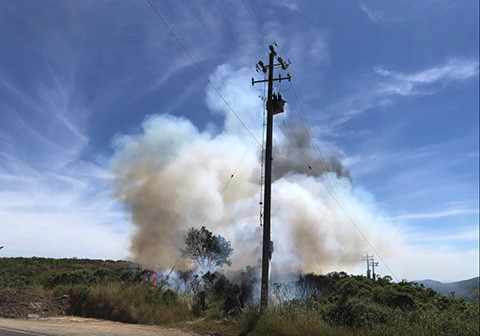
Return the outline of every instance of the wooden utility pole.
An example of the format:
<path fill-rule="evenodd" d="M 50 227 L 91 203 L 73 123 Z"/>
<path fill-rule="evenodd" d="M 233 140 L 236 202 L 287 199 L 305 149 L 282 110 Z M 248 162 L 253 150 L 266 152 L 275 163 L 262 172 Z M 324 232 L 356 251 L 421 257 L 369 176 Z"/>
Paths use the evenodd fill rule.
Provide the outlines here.
<path fill-rule="evenodd" d="M 269 263 L 273 250 L 273 243 L 271 240 L 271 177 L 272 169 L 273 121 L 273 115 L 283 112 L 285 103 L 280 94 L 277 95 L 273 93 L 273 81 L 291 80 L 290 74 L 283 78 L 279 74 L 279 78 L 274 78 L 274 67 L 279 66 L 285 71 L 291 63 L 285 63 L 281 57 L 276 57 L 277 55 L 273 44 L 269 46 L 270 51 L 269 58 L 269 63 L 266 67 L 261 60 L 257 65 L 257 72 L 268 73 L 268 79 L 256 81 L 252 77 L 252 85 L 259 83 L 268 82 L 268 94 L 266 106 L 267 114 L 266 148 L 265 151 L 265 168 L 264 209 L 262 261 L 261 296 L 261 307 L 264 308 L 268 306 L 269 270 Z M 275 57 L 278 62 L 278 64 L 275 64 Z"/>

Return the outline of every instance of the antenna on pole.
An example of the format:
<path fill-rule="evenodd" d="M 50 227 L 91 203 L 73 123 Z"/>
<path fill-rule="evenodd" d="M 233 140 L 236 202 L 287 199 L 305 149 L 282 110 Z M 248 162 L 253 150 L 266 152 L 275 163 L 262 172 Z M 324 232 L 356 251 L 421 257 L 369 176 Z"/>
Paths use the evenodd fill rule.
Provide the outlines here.
<path fill-rule="evenodd" d="M 268 306 L 269 270 L 269 264 L 273 251 L 273 243 L 271 240 L 271 181 L 272 169 L 273 123 L 273 115 L 284 112 L 284 106 L 286 102 L 281 96 L 273 93 L 273 82 L 285 80 L 291 81 L 291 75 L 287 73 L 287 77 L 282 77 L 274 78 L 274 67 L 280 67 L 285 71 L 290 64 L 289 60 L 287 64 L 281 57 L 278 57 L 274 47 L 276 43 L 269 46 L 270 51 L 269 56 L 269 64 L 265 65 L 261 60 L 256 65 L 257 72 L 268 73 L 268 79 L 255 81 L 252 77 L 252 86 L 258 83 L 268 82 L 268 93 L 266 105 L 267 115 L 266 150 L 265 151 L 265 182 L 263 206 L 264 206 L 263 225 L 262 269 L 261 288 L 261 305 L 262 309 Z"/>

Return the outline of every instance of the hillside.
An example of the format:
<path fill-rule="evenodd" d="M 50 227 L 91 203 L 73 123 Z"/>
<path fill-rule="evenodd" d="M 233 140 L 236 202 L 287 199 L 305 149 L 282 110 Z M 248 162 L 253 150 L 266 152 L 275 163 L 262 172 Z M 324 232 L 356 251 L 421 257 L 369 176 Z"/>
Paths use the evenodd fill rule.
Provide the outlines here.
<path fill-rule="evenodd" d="M 480 277 L 473 278 L 456 282 L 446 283 L 441 282 L 429 279 L 418 281 L 414 281 L 419 284 L 423 284 L 425 288 L 430 288 L 443 295 L 447 296 L 451 296 L 452 294 L 456 297 L 465 299 L 465 300 L 478 303 L 479 298 L 478 295 L 478 290 L 480 287 Z"/>
<path fill-rule="evenodd" d="M 253 331 L 254 336 L 339 335 L 479 335 L 479 304 L 438 294 L 432 289 L 425 289 L 410 282 L 391 283 L 391 277 L 386 276 L 374 281 L 363 276 L 349 275 L 343 272 L 333 272 L 325 275 L 309 274 L 298 274 L 271 284 L 271 307 L 260 314 L 256 300 L 258 276 L 255 268 L 247 268 L 237 276 L 237 281 L 233 283 L 220 273 L 196 274 L 190 271 L 174 272 L 169 279 L 158 279 L 154 282 L 153 272 L 126 261 L 113 261 L 77 259 L 19 258 L 0 258 L 0 316 L 25 318 L 30 311 L 29 302 L 44 302 L 40 316 L 70 315 L 98 318 L 122 322 L 173 326 L 190 329 L 199 332 L 222 332 L 234 335 Z"/>

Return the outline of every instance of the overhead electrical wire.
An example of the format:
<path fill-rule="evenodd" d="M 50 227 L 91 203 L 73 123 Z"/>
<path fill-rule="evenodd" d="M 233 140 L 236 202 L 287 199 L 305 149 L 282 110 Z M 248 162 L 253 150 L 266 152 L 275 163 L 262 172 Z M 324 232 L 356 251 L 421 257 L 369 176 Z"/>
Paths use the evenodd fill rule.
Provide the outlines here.
<path fill-rule="evenodd" d="M 154 6 L 150 0 L 146 0 L 152 9 L 160 19 L 169 31 L 174 38 L 182 48 L 201 73 L 205 78 L 217 94 L 222 100 L 231 112 L 232 112 L 242 125 L 255 140 L 260 146 L 261 144 L 260 142 L 246 125 L 243 121 L 226 100 L 220 92 L 208 77 L 204 71 L 176 35 L 165 20 Z"/>
<path fill-rule="evenodd" d="M 146 0 L 152 9 L 155 13 L 160 19 L 169 31 L 174 38 L 198 69 L 218 95 L 226 105 L 252 137 L 253 139 L 248 148 L 237 165 L 230 177 L 225 184 L 214 202 L 203 219 L 200 223 L 198 227 L 202 226 L 208 218 L 211 213 L 222 196 L 244 160 L 248 153 L 252 147 L 253 143 L 255 142 L 261 146 L 263 151 L 263 144 L 259 142 L 257 138 L 250 130 L 233 109 L 216 87 L 210 80 L 206 74 L 187 49 L 179 39 L 174 32 L 170 27 L 166 21 L 154 6 L 150 0 Z M 180 256 L 176 261 L 167 276 L 167 280 L 171 274 L 182 257 Z M 257 59 L 259 59 L 250 48 L 249 48 L 253 56 Z M 219 10 L 221 11 L 217 4 L 212 0 Z M 233 30 L 234 28 L 230 21 L 227 19 L 228 23 L 229 21 Z M 240 39 L 246 44 L 245 40 L 242 38 Z M 237 33 L 240 37 L 242 36 Z"/>
<path fill-rule="evenodd" d="M 240 34 L 235 28 L 231 21 L 228 18 L 223 11 L 218 5 L 215 0 L 211 0 L 214 4 L 215 6 L 229 24 L 232 30 L 239 38 L 244 44 L 250 52 L 256 59 L 256 60 L 260 60 L 250 47 L 243 38 Z"/>
<path fill-rule="evenodd" d="M 306 122 L 305 118 L 304 125 L 304 126 L 307 131 L 309 136 L 312 141 L 310 143 L 312 147 L 315 151 L 319 160 L 321 167 L 324 171 L 328 171 L 329 170 L 328 163 L 324 156 L 322 155 L 321 151 L 319 151 L 315 141 L 316 140 L 313 136 L 310 130 L 310 128 Z M 284 118 L 283 124 L 288 126 L 297 143 L 299 143 L 294 131 L 288 118 Z M 329 176 L 327 174 L 327 180 L 330 184 L 330 186 L 333 190 L 336 194 L 337 192 L 335 185 L 331 180 Z"/>
<path fill-rule="evenodd" d="M 395 279 L 398 283 L 400 280 L 386 262 L 381 255 L 370 242 L 360 229 L 351 216 L 347 212 L 345 208 L 340 203 L 325 186 L 322 181 L 320 181 L 324 187 L 330 194 L 334 200 L 338 205 L 363 238 L 372 249 L 377 255 L 387 269 Z M 311 133 L 309 124 L 301 106 L 293 86 L 292 87 L 292 94 L 294 98 L 297 109 L 300 113 L 311 138 L 314 139 Z M 422 308 L 414 297 L 408 293 L 407 294 L 412 301 L 423 314 L 431 324 L 433 323 L 430 315 Z M 324 157 L 315 142 L 312 146 L 321 162 L 325 161 Z M 336 190 L 335 186 L 327 174 L 327 178 L 330 182 L 332 186 L 334 191 Z M 326 162 L 322 163 L 326 165 Z M 308 165 L 308 162 L 305 163 Z"/>
<path fill-rule="evenodd" d="M 254 6 L 251 6 L 251 10 L 245 1 L 246 0 L 241 0 L 247 10 L 248 13 L 254 22 L 260 30 L 261 33 L 265 39 L 265 42 L 266 40 L 268 46 L 271 44 L 265 31 L 262 25 L 261 26 L 261 22 L 253 7 Z M 250 11 L 253 11 L 254 14 L 252 14 L 252 12 Z"/>
<path fill-rule="evenodd" d="M 262 148 L 263 153 L 263 146 L 225 99 L 200 66 L 182 43 L 168 24 L 153 5 L 150 0 L 146 0 L 152 9 L 160 19 L 175 39 L 198 69 L 229 109 L 253 138 Z M 338 194 L 334 184 L 326 174 L 331 185 L 333 192 L 321 181 L 320 182 L 363 238 L 376 254 L 397 281 L 399 281 L 398 277 L 394 273 L 379 253 L 366 237 L 338 199 Z M 253 6 L 250 9 L 245 0 L 241 0 L 252 19 L 259 28 L 269 46 L 270 42 L 266 33 Z M 299 146 L 295 146 L 295 144 L 279 125 L 279 128 L 298 153 L 306 165 L 315 175 L 315 181 L 319 182 L 317 174 L 306 159 L 305 155 Z M 214 0 L 212 1 L 230 25 L 232 29 L 239 37 L 255 58 L 259 59 L 234 27 L 230 20 L 226 16 Z M 294 99 L 297 106 L 297 110 L 301 113 L 303 121 L 311 137 L 310 127 L 307 120 L 300 105 L 293 86 L 291 86 Z M 234 175 L 233 173 L 203 220 L 200 225 L 204 223 L 227 187 Z M 324 165 L 324 169 L 328 168 L 326 161 L 317 146 L 314 143 L 312 146 L 321 164 Z M 240 165 L 248 152 L 248 150 L 243 157 L 239 164 Z M 172 269 L 172 272 L 178 262 L 179 258 Z M 237 167 L 234 173 L 239 168 Z M 291 131 L 294 136 L 293 130 Z M 333 194 L 337 194 L 337 197 Z"/>
<path fill-rule="evenodd" d="M 332 198 L 342 211 L 351 223 L 356 229 L 367 243 L 378 256 L 388 270 L 397 281 L 401 281 L 399 279 L 388 265 L 381 255 L 365 235 L 353 219 L 348 213 L 345 208 L 341 203 L 338 191 L 336 189 L 334 184 L 331 180 L 328 174 L 326 174 L 326 177 L 329 181 L 332 187 L 332 192 L 320 179 L 320 182 L 328 192 Z M 305 126 L 308 131 L 311 138 L 313 139 L 308 122 L 299 102 L 293 86 L 292 87 L 292 91 L 295 102 L 297 106 L 297 110 L 300 112 L 305 123 Z M 321 152 L 316 146 L 312 145 L 319 161 L 321 163 L 324 165 L 324 169 L 328 168 L 326 161 Z M 313 169 L 310 164 L 305 158 L 304 154 L 301 155 L 299 154 L 302 159 L 310 170 L 316 175 L 317 175 Z M 294 147 L 298 147 L 299 152 L 303 152 L 299 146 Z M 288 135 L 282 131 L 288 139 Z M 314 179 L 318 182 L 317 178 Z"/>
<path fill-rule="evenodd" d="M 236 173 L 245 159 L 247 155 L 251 149 L 255 141 L 255 137 L 251 142 L 249 146 L 240 160 L 233 171 L 229 178 L 226 182 L 215 200 L 198 226 L 196 227 L 197 229 L 202 227 L 208 218 L 220 199 L 223 195 L 232 180 L 235 176 Z M 179 256 L 168 274 L 166 278 L 168 280 L 169 277 L 182 257 L 183 256 Z M 261 129 L 260 128 L 257 132 L 257 136 L 260 131 Z"/>
<path fill-rule="evenodd" d="M 339 193 L 330 177 L 326 173 L 326 177 L 332 189 L 331 191 L 322 181 L 320 181 L 332 198 L 338 205 L 342 211 L 367 243 L 378 256 L 385 266 L 396 280 L 399 281 L 399 279 L 388 265 L 380 254 L 370 242 L 365 235 L 360 229 L 353 219 L 348 213 L 345 208 L 341 203 L 339 199 Z M 297 109 L 301 115 L 306 128 L 312 140 L 312 146 L 322 167 L 326 171 L 328 171 L 328 165 L 327 161 L 318 147 L 311 133 L 309 124 L 300 104 L 292 83 L 288 89 L 291 89 Z M 251 4 L 251 9 L 254 13 L 253 16 L 245 0 L 242 0 L 243 3 L 253 20 L 261 31 L 268 45 L 270 45 L 267 35 L 255 10 Z M 316 175 L 313 169 L 306 159 L 306 157 L 299 146 L 295 146 L 284 130 L 279 126 L 279 128 L 295 149 L 310 170 Z M 289 122 L 286 123 L 289 126 L 293 136 L 295 135 Z M 242 39 L 243 43 L 248 47 L 244 39 Z M 314 179 L 318 182 L 318 177 Z"/>

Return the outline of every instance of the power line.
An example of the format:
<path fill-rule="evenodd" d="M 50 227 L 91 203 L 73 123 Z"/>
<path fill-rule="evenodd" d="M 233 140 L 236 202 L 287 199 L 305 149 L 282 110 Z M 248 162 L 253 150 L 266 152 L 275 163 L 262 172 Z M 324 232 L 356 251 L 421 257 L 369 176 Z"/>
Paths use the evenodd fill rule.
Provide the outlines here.
<path fill-rule="evenodd" d="M 243 38 L 240 34 L 235 28 L 234 26 L 222 10 L 215 1 L 216 0 L 212 0 L 212 1 L 216 7 L 225 19 L 229 24 L 232 30 L 239 38 L 244 44 L 250 52 L 256 59 L 256 60 L 260 60 L 259 59 L 256 55 Z"/>
<path fill-rule="evenodd" d="M 242 120 L 222 95 L 220 92 L 208 77 L 204 71 L 189 52 L 176 35 L 165 20 L 153 5 L 150 0 L 146 0 L 152 9 L 160 19 L 175 39 L 198 69 L 218 95 L 229 109 L 235 116 L 243 126 L 259 145 L 262 145 L 259 141 Z"/>
<path fill-rule="evenodd" d="M 262 31 L 266 41 L 267 41 L 268 44 L 271 44 L 271 41 L 269 41 L 268 36 L 268 35 L 263 27 L 264 26 L 260 23 L 262 22 L 256 12 L 255 8 L 250 0 L 248 0 L 248 1 L 253 12 L 260 26 L 261 31 Z"/>
<path fill-rule="evenodd" d="M 318 159 L 322 167 L 325 171 L 329 171 L 328 163 L 326 159 L 318 147 L 316 139 L 313 135 L 311 131 L 311 127 L 310 127 L 302 108 L 301 107 L 297 96 L 292 85 L 292 93 L 297 109 L 301 114 L 305 127 L 311 140 L 311 144 Z M 328 173 L 326 177 L 334 193 L 338 195 L 338 191 L 335 185 L 332 181 Z"/>
<path fill-rule="evenodd" d="M 283 129 L 279 123 L 275 120 L 276 123 L 279 128 L 286 138 L 297 152 L 297 153 L 304 162 L 310 171 L 312 168 L 308 162 L 305 156 L 305 155 L 301 149 L 298 145 L 298 140 L 296 144 L 296 142 L 291 140 L 290 138 Z M 294 136 L 293 130 L 292 133 Z"/>
<path fill-rule="evenodd" d="M 255 139 L 254 137 L 241 159 L 236 166 L 234 170 L 227 181 L 226 182 L 215 200 L 212 205 L 209 209 L 205 216 L 197 227 L 197 229 L 203 226 L 218 202 L 223 195 L 228 186 L 234 177 L 236 173 L 251 149 Z M 166 279 L 168 279 L 171 274 L 182 257 L 183 256 L 179 256 L 175 262 L 173 266 L 167 276 Z M 260 130 L 256 133 L 258 134 Z"/>
<path fill-rule="evenodd" d="M 214 84 L 210 80 L 204 71 L 182 43 L 164 19 L 153 5 L 150 0 L 146 0 L 152 9 L 170 32 L 175 39 L 198 69 L 229 109 L 258 144 L 263 147 L 254 134 L 250 130 L 221 94 Z M 377 255 L 394 277 L 399 281 L 394 273 L 375 248 L 369 241 L 345 209 L 329 189 L 320 181 L 325 188 L 350 221 Z M 270 44 L 268 37 L 254 8 L 251 5 L 252 13 L 244 0 L 242 1 L 253 20 L 260 29 L 267 43 Z M 200 225 L 203 225 L 230 182 L 239 166 L 249 151 L 247 151 L 244 156 L 217 198 Z M 315 175 L 315 180 L 318 182 L 316 173 L 306 159 L 300 148 L 297 149 L 286 133 L 280 128 L 282 132 L 295 148 L 307 166 Z M 246 42 L 236 30 L 233 25 L 228 19 L 219 7 L 214 0 L 212 0 L 217 8 L 231 26 L 233 31 L 235 32 L 247 47 L 255 58 L 259 59 L 248 46 Z M 307 129 L 309 129 L 306 118 L 298 102 L 298 99 L 292 86 L 293 96 L 306 124 Z M 326 163 L 320 151 L 316 148 L 317 155 L 322 157 L 319 161 L 324 164 Z M 335 193 L 335 186 L 327 176 Z M 180 258 L 179 258 L 172 269 L 173 269 Z"/>
<path fill-rule="evenodd" d="M 267 35 L 264 29 L 261 24 L 261 22 L 253 7 L 253 5 L 251 8 L 254 14 L 250 11 L 250 9 L 245 1 L 246 0 L 241 0 L 247 10 L 247 11 L 254 22 L 259 28 L 261 33 L 262 33 L 264 38 L 267 43 L 267 45 L 270 45 L 271 44 L 268 39 Z"/>
<path fill-rule="evenodd" d="M 330 183 L 333 191 L 337 196 L 335 197 L 332 192 L 325 185 L 322 180 L 320 182 L 324 187 L 338 206 L 361 235 L 367 243 L 377 255 L 382 262 L 396 280 L 399 281 L 399 279 L 385 261 L 380 254 L 370 242 L 363 232 L 360 229 L 356 223 L 346 210 L 339 200 L 337 199 L 338 196 L 334 183 L 329 178 L 328 174 L 326 174 L 327 179 Z M 292 87 L 292 92 L 297 105 L 297 108 L 302 115 L 306 127 L 309 133 L 311 138 L 313 139 L 308 122 L 305 115 L 302 110 L 293 86 Z M 306 159 L 304 154 L 301 155 L 299 154 L 302 159 L 310 170 L 314 173 L 315 179 L 318 183 L 318 176 Z M 317 147 L 315 151 L 321 158 L 319 156 L 319 162 L 323 164 L 327 167 L 323 156 Z M 287 138 L 288 139 L 288 137 L 285 132 L 282 131 Z M 302 152 L 301 148 L 298 148 L 298 151 Z M 292 143 L 290 139 L 289 140 Z"/>
<path fill-rule="evenodd" d="M 280 130 L 285 137 L 290 143 L 300 157 L 304 162 L 309 170 L 313 172 L 314 178 L 317 183 L 320 182 L 325 190 L 327 190 L 333 199 L 334 197 L 330 192 L 327 187 L 323 182 L 322 180 L 318 181 L 317 180 L 317 174 L 313 169 L 307 160 L 306 161 L 305 155 L 299 146 L 293 141 L 290 138 L 286 133 L 285 131 L 277 121 L 277 125 Z M 323 190 L 319 188 L 320 191 L 324 197 L 327 197 Z"/>

